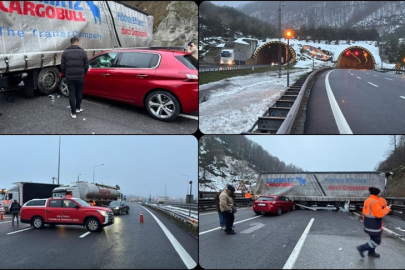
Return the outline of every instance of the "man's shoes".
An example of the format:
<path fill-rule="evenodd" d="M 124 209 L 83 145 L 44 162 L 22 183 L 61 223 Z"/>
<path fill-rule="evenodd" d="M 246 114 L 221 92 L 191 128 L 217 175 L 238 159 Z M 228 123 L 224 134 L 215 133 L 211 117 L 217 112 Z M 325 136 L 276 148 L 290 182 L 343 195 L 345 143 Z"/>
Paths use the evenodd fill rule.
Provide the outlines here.
<path fill-rule="evenodd" d="M 221 227 L 222 230 L 225 230 L 227 228 L 225 227 Z"/>
<path fill-rule="evenodd" d="M 76 113 L 79 113 L 83 111 L 83 109 L 81 107 L 80 109 L 76 109 Z"/>
<path fill-rule="evenodd" d="M 228 235 L 233 235 L 237 233 L 233 231 L 232 231 L 231 232 L 227 232 Z"/>
<path fill-rule="evenodd" d="M 380 258 L 380 254 L 378 253 L 374 253 L 370 254 L 369 252 L 368 256 L 371 257 Z"/>
<path fill-rule="evenodd" d="M 76 119 L 76 114 L 71 114 L 71 117 L 75 119 Z"/>
<path fill-rule="evenodd" d="M 361 246 L 357 246 L 356 248 L 358 251 L 361 257 L 364 258 L 364 253 L 363 255 L 364 251 L 359 247 Z"/>

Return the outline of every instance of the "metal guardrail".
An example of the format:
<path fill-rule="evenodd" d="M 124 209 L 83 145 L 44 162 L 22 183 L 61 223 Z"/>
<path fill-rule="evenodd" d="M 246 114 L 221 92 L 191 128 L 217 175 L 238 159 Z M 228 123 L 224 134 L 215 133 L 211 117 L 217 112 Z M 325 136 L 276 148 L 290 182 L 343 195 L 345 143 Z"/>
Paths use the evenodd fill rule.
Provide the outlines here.
<path fill-rule="evenodd" d="M 219 71 L 220 71 L 239 70 L 244 69 L 269 67 L 271 67 L 271 65 L 241 65 L 227 66 L 223 65 L 225 66 L 199 66 L 199 72 Z"/>
<path fill-rule="evenodd" d="M 405 70 L 403 69 L 389 69 L 383 68 L 377 71 L 384 72 L 394 72 L 399 74 L 403 74 L 401 73 L 405 72 Z"/>
<path fill-rule="evenodd" d="M 172 211 L 173 210 L 167 209 L 165 208 L 155 204 L 148 204 L 148 206 L 165 212 L 177 218 L 181 219 L 186 222 L 193 225 L 194 226 L 198 226 L 198 215 L 197 213 L 197 218 L 193 218 L 185 214 L 180 213 Z"/>

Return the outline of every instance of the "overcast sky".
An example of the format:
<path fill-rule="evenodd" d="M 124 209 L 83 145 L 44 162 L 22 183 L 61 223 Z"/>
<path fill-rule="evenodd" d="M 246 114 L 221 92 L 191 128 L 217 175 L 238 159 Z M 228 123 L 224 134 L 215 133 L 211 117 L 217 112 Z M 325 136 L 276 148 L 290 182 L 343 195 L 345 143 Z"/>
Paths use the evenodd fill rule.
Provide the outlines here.
<path fill-rule="evenodd" d="M 122 193 L 128 197 L 130 194 L 148 197 L 149 187 L 152 199 L 156 196 L 165 196 L 165 184 L 159 181 L 166 181 L 166 194 L 177 201 L 181 198 L 185 199 L 185 195 L 189 192 L 189 180 L 193 180 L 192 191 L 196 199 L 198 167 L 197 139 L 193 136 L 168 135 L 106 136 L 79 136 L 73 135 L 65 136 L 61 135 L 60 184 L 68 184 L 77 181 L 79 173 L 82 180 L 93 182 L 93 172 L 95 167 L 95 182 L 114 186 L 119 185 Z M 1 135 L 0 140 L 0 147 L 2 155 L 0 157 L 0 188 L 11 188 L 13 182 L 31 182 L 52 183 L 52 177 L 58 177 L 58 165 L 59 135 L 53 136 Z M 101 164 L 105 165 L 93 167 Z"/>
<path fill-rule="evenodd" d="M 258 143 L 272 155 L 277 157 L 287 164 L 291 163 L 307 171 L 373 171 L 378 163 L 384 160 L 389 147 L 389 136 L 383 136 L 369 135 L 365 136 L 357 135 L 339 135 L 333 136 L 325 135 L 321 136 L 317 135 L 292 136 L 288 135 L 284 136 L 274 135 L 276 136 L 245 136 L 249 139 Z"/>
<path fill-rule="evenodd" d="M 219 6 L 224 6 L 224 5 L 233 7 L 235 8 L 246 3 L 253 2 L 251 1 L 211 1 L 211 3 L 212 3 Z"/>

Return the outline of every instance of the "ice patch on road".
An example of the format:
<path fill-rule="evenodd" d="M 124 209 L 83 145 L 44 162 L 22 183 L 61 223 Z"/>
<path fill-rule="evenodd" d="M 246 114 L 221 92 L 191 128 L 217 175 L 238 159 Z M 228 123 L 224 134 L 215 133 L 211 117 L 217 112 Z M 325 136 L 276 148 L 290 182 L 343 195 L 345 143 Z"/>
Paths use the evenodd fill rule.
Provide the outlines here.
<path fill-rule="evenodd" d="M 248 131 L 258 119 L 258 117 L 263 115 L 267 109 L 277 101 L 287 88 L 286 85 L 286 74 L 278 78 L 278 72 L 270 71 L 270 72 L 234 77 L 211 83 L 200 86 L 199 91 L 210 90 L 211 94 L 208 100 L 199 104 L 199 122 L 200 130 L 206 134 L 238 134 Z M 293 70 L 290 74 L 290 84 L 292 84 L 302 75 L 310 71 L 308 68 L 304 70 Z"/>

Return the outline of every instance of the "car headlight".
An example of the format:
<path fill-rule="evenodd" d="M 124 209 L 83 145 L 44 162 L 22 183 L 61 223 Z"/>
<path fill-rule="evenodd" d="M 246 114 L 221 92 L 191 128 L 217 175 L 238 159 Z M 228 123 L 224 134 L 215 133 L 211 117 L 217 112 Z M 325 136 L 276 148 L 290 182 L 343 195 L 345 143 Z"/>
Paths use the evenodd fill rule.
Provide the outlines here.
<path fill-rule="evenodd" d="M 107 216 L 108 215 L 107 212 L 108 211 L 100 210 L 96 210 L 103 216 Z"/>
<path fill-rule="evenodd" d="M 119 210 L 119 207 L 115 207 L 115 210 Z"/>

